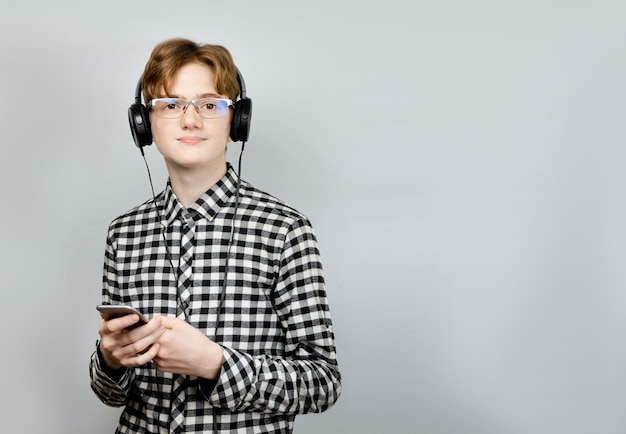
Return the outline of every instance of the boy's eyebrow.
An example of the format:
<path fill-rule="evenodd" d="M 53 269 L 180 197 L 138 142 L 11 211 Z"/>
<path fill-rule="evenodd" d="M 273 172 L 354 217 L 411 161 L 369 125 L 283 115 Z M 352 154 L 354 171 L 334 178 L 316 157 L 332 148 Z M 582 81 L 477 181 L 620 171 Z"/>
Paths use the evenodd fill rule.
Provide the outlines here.
<path fill-rule="evenodd" d="M 192 98 L 194 99 L 207 98 L 224 98 L 221 95 L 213 93 L 203 93 L 205 94 L 201 94 L 196 98 Z M 187 99 L 178 95 L 172 94 L 173 95 L 169 95 L 166 97 L 170 98 Z"/>
<path fill-rule="evenodd" d="M 200 98 L 222 98 L 224 97 L 218 94 L 212 93 L 207 93 L 205 94 L 200 95 Z"/>

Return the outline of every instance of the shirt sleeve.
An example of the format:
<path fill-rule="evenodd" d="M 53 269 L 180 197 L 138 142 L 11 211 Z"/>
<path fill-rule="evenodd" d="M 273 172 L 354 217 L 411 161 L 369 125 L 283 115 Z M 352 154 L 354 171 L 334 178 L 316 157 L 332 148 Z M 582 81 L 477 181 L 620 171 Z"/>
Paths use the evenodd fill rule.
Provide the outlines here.
<path fill-rule="evenodd" d="M 91 381 L 91 388 L 97 396 L 104 404 L 115 407 L 118 407 L 126 404 L 128 392 L 131 387 L 133 373 L 131 369 L 124 369 L 113 373 L 107 368 L 102 359 L 97 348 L 91 356 L 89 368 Z M 110 303 L 115 294 L 117 294 L 117 285 L 114 249 L 110 237 L 108 237 L 106 246 L 103 275 L 103 302 Z"/>
<path fill-rule="evenodd" d="M 225 346 L 223 367 L 217 382 L 200 383 L 201 390 L 213 406 L 231 410 L 294 414 L 322 412 L 334 404 L 341 392 L 341 377 L 338 367 L 331 320 L 317 242 L 311 226 L 306 219 L 299 219 L 287 233 L 281 259 L 278 280 L 273 292 L 274 307 L 285 331 L 285 352 L 283 357 L 253 356 Z"/>

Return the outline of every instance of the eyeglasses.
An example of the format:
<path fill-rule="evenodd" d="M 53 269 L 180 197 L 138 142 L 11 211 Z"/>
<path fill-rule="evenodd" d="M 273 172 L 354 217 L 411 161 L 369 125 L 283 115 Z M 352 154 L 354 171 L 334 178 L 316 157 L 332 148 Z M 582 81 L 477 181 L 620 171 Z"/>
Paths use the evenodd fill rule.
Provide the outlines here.
<path fill-rule="evenodd" d="M 225 116 L 228 112 L 228 107 L 233 106 L 232 100 L 220 98 L 203 98 L 192 100 L 188 100 L 177 98 L 159 98 L 151 100 L 148 104 L 148 108 L 153 110 L 157 117 L 169 119 L 176 119 L 181 118 L 190 104 L 194 106 L 198 114 L 205 119 L 212 119 Z"/>

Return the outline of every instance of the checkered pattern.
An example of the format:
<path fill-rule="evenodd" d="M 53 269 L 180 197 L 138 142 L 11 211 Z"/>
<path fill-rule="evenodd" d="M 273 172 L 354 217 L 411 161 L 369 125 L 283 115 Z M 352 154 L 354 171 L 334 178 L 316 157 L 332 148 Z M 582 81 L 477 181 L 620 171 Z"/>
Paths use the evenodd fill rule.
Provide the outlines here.
<path fill-rule="evenodd" d="M 177 269 L 172 270 L 163 238 L 159 216 L 153 201 L 149 201 L 113 221 L 108 233 L 103 276 L 103 303 L 130 304 L 148 315 L 180 316 L 224 347 L 224 364 L 219 378 L 214 381 L 159 372 L 152 363 L 124 371 L 118 378 L 107 374 L 97 351 L 92 355 L 90 367 L 92 389 L 103 402 L 112 406 L 125 406 L 116 433 L 170 433 L 179 430 L 189 433 L 292 433 L 295 414 L 325 411 L 336 401 L 341 391 L 332 327 L 316 238 L 307 217 L 242 180 L 237 218 L 233 221 L 236 181 L 236 174 L 229 165 L 227 174 L 192 206 L 184 210 L 169 186 L 156 198 L 161 211 L 172 262 Z M 235 233 L 229 261 L 225 296 L 219 316 L 217 311 L 224 278 L 230 231 L 233 224 Z"/>

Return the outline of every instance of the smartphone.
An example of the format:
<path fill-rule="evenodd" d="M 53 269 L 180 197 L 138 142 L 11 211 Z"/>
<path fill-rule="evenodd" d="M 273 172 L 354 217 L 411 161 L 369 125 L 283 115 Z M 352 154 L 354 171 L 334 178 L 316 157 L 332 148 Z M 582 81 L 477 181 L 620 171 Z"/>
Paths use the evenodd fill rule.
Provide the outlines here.
<path fill-rule="evenodd" d="M 126 328 L 130 330 L 145 324 L 149 321 L 146 316 L 136 309 L 130 306 L 124 305 L 98 305 L 96 309 L 100 312 L 103 319 L 108 320 L 120 317 L 131 314 L 135 314 L 139 316 L 139 320 L 140 321 Z"/>

